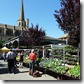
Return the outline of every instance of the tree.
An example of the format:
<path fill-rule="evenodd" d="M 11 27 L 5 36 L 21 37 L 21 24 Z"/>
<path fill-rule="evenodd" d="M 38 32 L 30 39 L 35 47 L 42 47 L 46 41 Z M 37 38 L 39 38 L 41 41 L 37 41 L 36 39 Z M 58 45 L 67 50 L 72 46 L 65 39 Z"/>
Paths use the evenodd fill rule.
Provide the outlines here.
<path fill-rule="evenodd" d="M 76 44 L 77 46 L 80 41 L 80 0 L 61 0 L 60 4 L 61 2 L 61 9 L 59 11 L 55 10 L 55 13 L 57 13 L 53 15 L 55 16 L 57 22 L 58 22 L 60 29 L 64 31 L 64 33 L 68 33 L 69 35 L 69 43 L 73 45 Z"/>
<path fill-rule="evenodd" d="M 22 37 L 24 44 L 26 44 L 28 46 L 33 46 L 31 47 L 35 46 L 39 46 L 43 40 L 44 39 L 43 36 L 45 36 L 45 32 L 44 29 L 43 31 L 41 27 L 39 30 L 39 25 L 36 25 L 34 28 L 33 23 L 32 25 L 28 30 L 24 31 Z"/>
<path fill-rule="evenodd" d="M 4 47 L 3 46 L 3 43 L 6 41 L 0 40 L 0 48 Z"/>

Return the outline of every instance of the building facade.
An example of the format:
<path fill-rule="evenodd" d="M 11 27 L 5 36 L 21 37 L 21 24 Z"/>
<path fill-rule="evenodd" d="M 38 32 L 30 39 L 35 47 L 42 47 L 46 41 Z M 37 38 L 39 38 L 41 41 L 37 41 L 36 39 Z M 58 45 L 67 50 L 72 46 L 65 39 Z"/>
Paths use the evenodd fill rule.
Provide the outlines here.
<path fill-rule="evenodd" d="M 10 39 L 15 37 L 21 35 L 23 31 L 24 30 L 29 28 L 29 19 L 26 19 L 25 21 L 24 12 L 23 0 L 22 0 L 21 5 L 19 19 L 17 21 L 17 26 L 10 25 L 4 24 L 0 24 L 0 40 L 7 41 L 5 40 L 10 40 Z"/>

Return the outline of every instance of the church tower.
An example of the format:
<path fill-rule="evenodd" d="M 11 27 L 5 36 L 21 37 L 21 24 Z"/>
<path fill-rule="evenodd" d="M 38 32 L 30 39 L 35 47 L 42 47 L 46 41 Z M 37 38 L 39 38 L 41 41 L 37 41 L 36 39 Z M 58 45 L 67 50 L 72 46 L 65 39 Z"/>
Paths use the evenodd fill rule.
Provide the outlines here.
<path fill-rule="evenodd" d="M 19 27 L 28 28 L 29 26 L 29 20 L 27 18 L 25 21 L 24 12 L 23 0 L 22 0 L 21 5 L 19 18 L 17 22 Z"/>

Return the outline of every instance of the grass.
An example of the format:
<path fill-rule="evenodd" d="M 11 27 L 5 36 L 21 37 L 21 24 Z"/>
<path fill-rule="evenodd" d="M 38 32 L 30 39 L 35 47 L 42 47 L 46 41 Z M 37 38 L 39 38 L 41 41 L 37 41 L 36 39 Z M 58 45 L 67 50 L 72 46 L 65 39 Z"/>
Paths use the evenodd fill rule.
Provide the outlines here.
<path fill-rule="evenodd" d="M 29 59 L 25 59 L 27 58 L 25 56 L 23 59 L 23 62 L 28 63 L 29 63 Z M 19 61 L 20 60 L 20 56 L 17 56 L 16 60 Z"/>

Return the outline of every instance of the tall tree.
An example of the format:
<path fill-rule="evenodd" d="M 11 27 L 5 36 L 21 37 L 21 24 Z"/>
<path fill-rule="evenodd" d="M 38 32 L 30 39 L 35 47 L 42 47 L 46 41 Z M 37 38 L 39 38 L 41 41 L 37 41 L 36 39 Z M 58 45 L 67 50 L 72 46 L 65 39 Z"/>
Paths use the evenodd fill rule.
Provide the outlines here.
<path fill-rule="evenodd" d="M 24 44 L 26 44 L 28 46 L 39 46 L 43 40 L 44 39 L 43 36 L 45 36 L 45 31 L 41 29 L 43 28 L 39 28 L 39 25 L 37 25 L 34 27 L 32 23 L 32 26 L 27 30 L 23 32 L 23 36 L 22 34 Z"/>
<path fill-rule="evenodd" d="M 70 34 L 69 35 L 69 43 L 73 45 L 78 45 L 78 44 L 80 41 L 80 0 L 61 0 L 60 4 L 61 2 L 61 9 L 59 11 L 55 10 L 55 13 L 57 13 L 53 15 L 55 16 L 57 23 L 58 21 L 59 26 L 61 29 L 62 30 L 66 33 Z"/>

